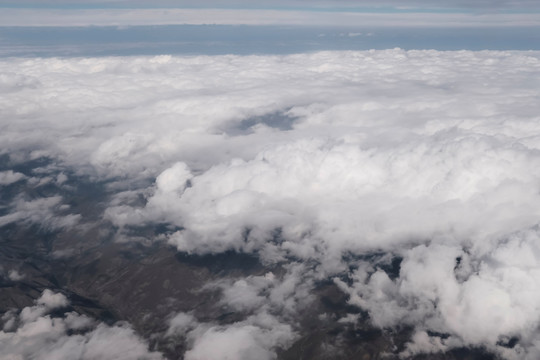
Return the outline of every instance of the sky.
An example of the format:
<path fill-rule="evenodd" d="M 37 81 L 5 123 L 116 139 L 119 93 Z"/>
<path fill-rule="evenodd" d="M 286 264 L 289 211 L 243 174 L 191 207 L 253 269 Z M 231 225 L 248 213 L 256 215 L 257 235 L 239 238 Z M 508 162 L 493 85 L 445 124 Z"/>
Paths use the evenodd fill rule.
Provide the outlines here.
<path fill-rule="evenodd" d="M 2 0 L 0 4 L 7 7 L 78 7 L 82 8 L 89 7 L 161 7 L 180 8 L 185 7 L 208 8 L 212 7 L 217 8 L 290 8 L 301 7 L 317 9 L 345 8 L 350 9 L 392 7 L 401 9 L 414 8 L 443 9 L 482 9 L 490 11 L 499 10 L 538 8 L 538 2 L 531 0 L 514 1 L 510 0 L 498 0 L 494 1 L 482 0 L 465 1 L 461 0 L 443 0 L 435 2 L 430 0 L 403 1 L 393 0 L 368 1 L 364 0 L 338 0 L 334 1 L 306 0 L 296 0 L 288 1 L 278 0 L 274 1 L 264 0 L 249 1 L 243 0 L 209 0 L 202 3 L 198 1 L 158 0 L 150 2 L 145 0 L 87 0 L 83 1 L 65 0 L 22 0 L 18 1 Z"/>
<path fill-rule="evenodd" d="M 363 25 L 390 26 L 525 26 L 538 25 L 539 21 L 537 16 L 540 6 L 534 1 L 474 1 L 470 2 L 450 1 L 439 1 L 435 4 L 431 1 L 412 1 L 408 2 L 384 1 L 379 2 L 359 1 L 309 2 L 305 1 L 279 2 L 260 1 L 256 2 L 234 1 L 205 1 L 202 7 L 200 2 L 180 1 L 161 1 L 155 2 L 133 1 L 104 1 L 84 2 L 62 1 L 23 1 L 0 3 L 4 9 L 1 17 L 3 26 L 94 26 L 115 25 L 121 26 L 136 25 L 207 24 L 282 25 L 354 26 Z"/>
<path fill-rule="evenodd" d="M 327 50 L 360 50 L 392 48 L 454 50 L 527 50 L 540 48 L 540 6 L 535 1 L 399 1 L 314 1 L 273 2 L 267 1 L 205 1 L 203 5 L 194 1 L 83 1 L 1 1 L 0 6 L 0 56 L 94 56 L 101 55 L 218 54 L 235 53 L 239 54 L 288 53 Z M 251 30 L 238 30 L 238 26 L 249 26 Z"/>

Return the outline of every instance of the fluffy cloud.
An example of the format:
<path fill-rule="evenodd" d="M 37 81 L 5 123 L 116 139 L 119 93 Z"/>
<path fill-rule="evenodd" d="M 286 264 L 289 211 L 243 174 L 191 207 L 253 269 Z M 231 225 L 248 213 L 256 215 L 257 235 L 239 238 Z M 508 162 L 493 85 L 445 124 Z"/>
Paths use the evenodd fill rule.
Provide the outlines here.
<path fill-rule="evenodd" d="M 256 313 L 267 312 L 275 314 L 280 314 L 284 317 L 298 313 L 300 309 L 309 305 L 312 299 L 310 292 L 313 287 L 315 275 L 305 264 L 299 263 L 291 263 L 284 265 L 283 270 L 285 274 L 280 277 L 276 277 L 271 271 L 261 276 L 250 276 L 239 279 L 231 279 L 223 280 L 213 283 L 207 285 L 206 288 L 213 288 L 222 290 L 222 296 L 220 301 L 221 305 L 226 307 L 232 310 L 247 313 Z"/>
<path fill-rule="evenodd" d="M 367 262 L 352 274 L 352 286 L 336 279 L 337 284 L 350 294 L 349 302 L 368 310 L 372 321 L 380 327 L 390 327 L 399 324 L 412 324 L 422 329 L 414 338 L 406 354 L 414 350 L 438 351 L 452 347 L 474 345 L 486 345 L 510 358 L 537 358 L 539 353 L 535 344 L 538 338 L 537 325 L 540 320 L 540 312 L 537 304 L 540 285 L 537 278 L 539 270 L 538 229 L 534 228 L 507 235 L 498 239 L 486 253 L 484 249 L 469 249 L 441 244 L 420 245 L 404 252 L 399 277 L 392 279 L 382 269 L 375 269 Z M 497 346 L 514 337 L 520 339 L 520 345 L 511 350 Z M 425 329 L 451 336 L 443 339 L 438 336 L 428 336 Z"/>
<path fill-rule="evenodd" d="M 7 171 L 4 171 L 0 172 L 0 185 L 9 185 L 13 183 L 15 183 L 26 178 L 23 174 L 18 172 L 14 172 L 11 170 Z"/>
<path fill-rule="evenodd" d="M 199 321 L 192 313 L 180 313 L 171 318 L 165 336 L 174 341 L 179 341 L 186 344 L 185 358 L 190 360 L 209 359 L 277 359 L 277 349 L 288 349 L 298 337 L 297 326 L 291 322 L 301 310 L 310 305 L 312 298 L 310 292 L 313 287 L 313 275 L 302 263 L 284 265 L 282 277 L 269 272 L 263 275 L 220 279 L 204 285 L 204 291 L 221 291 L 221 299 L 216 305 L 228 312 L 240 316 L 233 322 Z M 208 317 L 206 313 L 198 316 Z"/>
<path fill-rule="evenodd" d="M 341 136 L 347 130 L 360 141 L 361 136 L 384 140 L 384 130 L 388 130 L 387 136 L 413 135 L 419 130 L 432 131 L 475 127 L 476 132 L 496 132 L 521 138 L 536 126 L 529 120 L 534 112 L 534 74 L 539 62 L 533 53 L 458 52 L 448 53 L 391 50 L 376 52 L 323 53 L 286 56 L 208 57 L 176 58 L 165 56 L 150 58 L 124 58 L 3 60 L 1 70 L 39 78 L 38 88 L 26 87 L 2 97 L 3 119 L 16 118 L 2 133 L 2 152 L 14 156 L 21 150 L 33 148 L 28 157 L 47 156 L 60 157 L 84 172 L 89 162 L 100 173 L 110 176 L 155 176 L 175 162 L 184 161 L 191 169 L 200 170 L 236 157 L 251 159 L 268 144 L 306 136 Z M 246 119 L 279 112 L 297 119 L 294 132 L 280 132 L 268 125 L 252 126 L 249 136 L 227 136 Z M 30 126 L 39 126 L 48 136 L 26 132 Z M 501 75 L 493 79 L 493 71 Z"/>
<path fill-rule="evenodd" d="M 278 228 L 286 241 L 279 245 L 298 257 L 312 257 L 318 245 L 333 253 L 349 250 L 390 249 L 393 244 L 405 241 L 423 241 L 440 235 L 456 241 L 473 238 L 483 241 L 488 235 L 534 225 L 538 217 L 535 165 L 538 161 L 528 150 L 491 144 L 483 139 L 449 135 L 447 139 L 434 144 L 430 141 L 399 145 L 386 149 L 363 149 L 356 145 L 315 140 L 295 142 L 260 153 L 255 159 L 247 162 L 240 160 L 217 166 L 191 179 L 192 186 L 186 189 L 170 207 L 163 201 L 162 206 L 168 208 L 169 220 L 186 227 L 171 239 L 182 251 L 221 251 L 229 248 L 251 250 L 265 246 Z M 148 203 L 153 206 L 159 199 L 153 196 Z"/>
<path fill-rule="evenodd" d="M 157 353 L 148 351 L 147 346 L 126 323 L 113 326 L 98 323 L 86 316 L 73 312 L 65 313 L 61 316 L 49 314 L 54 310 L 55 314 L 70 304 L 64 295 L 45 290 L 34 306 L 26 307 L 19 312 L 13 311 L 7 313 L 2 317 L 3 329 L 0 333 L 0 345 L 2 349 L 1 359 L 21 359 L 25 358 L 40 359 L 118 359 L 162 359 L 161 355 Z"/>
<path fill-rule="evenodd" d="M 264 263 L 282 267 L 283 273 L 276 279 L 259 275 L 218 281 L 210 286 L 221 290 L 221 305 L 246 314 L 246 319 L 227 325 L 199 321 L 185 314 L 172 320 L 169 334 L 182 334 L 189 342 L 188 359 L 213 357 L 211 343 L 232 358 L 252 357 L 273 358 L 277 347 L 286 347 L 293 331 L 286 323 L 286 313 L 294 313 L 300 298 L 309 297 L 313 281 L 334 277 L 353 305 L 368 311 L 373 325 L 384 328 L 406 323 L 416 330 L 403 356 L 424 352 L 437 352 L 461 346 L 484 346 L 506 358 L 535 358 L 538 354 L 539 302 L 537 228 L 540 211 L 540 130 L 539 123 L 540 55 L 535 52 L 472 52 L 394 51 L 330 52 L 284 56 L 249 56 L 2 60 L 0 69 L 14 73 L 13 78 L 34 79 L 32 86 L 10 87 L 0 101 L 2 115 L 1 149 L 14 163 L 49 156 L 78 174 L 106 181 L 113 196 L 103 217 L 121 229 L 158 223 L 172 225 L 166 239 L 181 251 L 198 254 L 217 253 L 232 250 L 257 254 Z M 28 217 L 43 221 L 48 210 L 61 204 L 57 197 L 17 203 L 1 220 L 6 223 Z M 502 346 L 517 338 L 516 346 Z"/>
<path fill-rule="evenodd" d="M 246 360 L 254 358 L 268 360 L 276 359 L 275 349 L 280 348 L 286 348 L 292 344 L 296 336 L 290 325 L 280 323 L 275 317 L 265 313 L 260 313 L 243 321 L 228 325 L 218 325 L 210 323 L 200 323 L 189 314 L 181 313 L 171 319 L 168 336 L 178 335 L 187 337 L 189 348 L 185 355 L 185 359 L 190 360 L 217 359 L 233 359 Z"/>

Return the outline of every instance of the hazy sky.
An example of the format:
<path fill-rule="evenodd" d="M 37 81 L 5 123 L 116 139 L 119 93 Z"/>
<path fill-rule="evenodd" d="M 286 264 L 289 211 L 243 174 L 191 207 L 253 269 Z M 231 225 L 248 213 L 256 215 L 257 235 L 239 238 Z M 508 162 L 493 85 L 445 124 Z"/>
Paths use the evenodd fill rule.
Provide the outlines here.
<path fill-rule="evenodd" d="M 204 1 L 184 0 L 180 1 L 168 0 L 145 1 L 141 0 L 130 1 L 122 0 L 88 0 L 84 1 L 64 0 L 24 0 L 16 1 L 4 0 L 0 2 L 0 6 L 13 7 L 75 7 L 79 8 L 90 7 L 125 7 L 129 8 L 148 7 L 167 7 L 174 8 L 191 7 L 202 8 L 206 7 L 227 8 L 231 7 L 250 8 L 310 8 L 315 9 L 350 8 L 348 9 L 392 7 L 398 9 L 414 8 L 427 9 L 480 9 L 485 10 L 536 9 L 540 8 L 538 1 L 532 0 L 522 0 L 518 1 L 508 0 L 474 0 L 470 1 L 460 0 L 446 0 L 442 1 L 424 0 L 401 1 L 393 0 L 361 0 L 315 1 L 299 0 L 287 1 L 279 0 L 275 1 L 263 0 L 254 1 L 240 0 L 212 0 Z"/>
<path fill-rule="evenodd" d="M 0 16 L 0 23 L 4 26 L 54 26 L 125 25 L 203 24 L 292 25 L 353 26 L 357 25 L 402 26 L 535 26 L 540 23 L 537 13 L 540 9 L 540 4 L 536 1 L 525 0 L 521 1 L 400 1 L 387 0 L 381 1 L 255 1 L 243 1 L 237 0 L 221 1 L 215 0 L 205 1 L 203 6 L 199 1 L 174 1 L 170 0 L 146 1 L 98 0 L 82 2 L 62 0 L 24 1 L 1 1 L 0 6 L 4 8 Z"/>

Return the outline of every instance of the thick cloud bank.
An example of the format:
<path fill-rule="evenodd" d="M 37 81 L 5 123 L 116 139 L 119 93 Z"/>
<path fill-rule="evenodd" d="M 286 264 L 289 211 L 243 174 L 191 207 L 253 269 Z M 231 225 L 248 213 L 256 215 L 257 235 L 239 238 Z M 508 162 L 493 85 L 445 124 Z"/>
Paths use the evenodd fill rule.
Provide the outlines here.
<path fill-rule="evenodd" d="M 465 346 L 482 346 L 509 359 L 537 358 L 540 353 L 540 255 L 538 230 L 540 215 L 540 56 L 537 52 L 471 52 L 395 51 L 329 52 L 284 56 L 249 56 L 70 59 L 11 59 L 0 62 L 1 119 L 0 144 L 12 163 L 47 157 L 79 174 L 106 181 L 116 191 L 103 216 L 117 227 L 121 240 L 129 227 L 165 223 L 172 229 L 165 238 L 180 251 L 195 254 L 216 254 L 231 250 L 256 254 L 266 265 L 287 264 L 279 286 L 260 276 L 212 286 L 222 289 L 222 303 L 252 315 L 229 326 L 199 321 L 184 313 L 171 322 L 170 334 L 184 335 L 188 343 L 187 359 L 215 358 L 207 344 L 217 344 L 230 358 L 274 358 L 276 348 L 286 347 L 295 333 L 275 304 L 295 298 L 288 294 L 300 283 L 307 294 L 312 281 L 331 278 L 349 297 L 349 303 L 368 312 L 373 325 L 386 329 L 405 324 L 414 328 L 414 334 L 401 356 L 442 351 Z M 11 213 L 0 217 L 2 224 L 22 220 L 24 213 L 45 219 L 45 210 L 60 204 L 60 198 L 50 198 L 42 203 L 13 199 Z M 26 175 L 11 171 L 0 173 L 0 183 L 7 185 L 26 181 Z M 54 226 L 77 225 L 73 214 L 63 223 L 55 216 Z"/>

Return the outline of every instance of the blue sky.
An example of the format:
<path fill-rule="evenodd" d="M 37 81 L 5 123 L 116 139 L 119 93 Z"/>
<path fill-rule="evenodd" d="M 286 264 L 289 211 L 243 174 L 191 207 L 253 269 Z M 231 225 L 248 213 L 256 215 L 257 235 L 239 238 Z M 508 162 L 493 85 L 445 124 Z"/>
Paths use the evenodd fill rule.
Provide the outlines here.
<path fill-rule="evenodd" d="M 89 55 L 97 53 L 111 54 L 168 53 L 284 53 L 323 50 L 356 50 L 376 48 L 434 49 L 445 50 L 472 49 L 523 50 L 540 49 L 540 1 L 523 0 L 475 1 L 452 0 L 440 1 L 414 0 L 318 1 L 296 0 L 255 1 L 235 0 L 180 1 L 166 0 L 147 1 L 97 0 L 76 1 L 60 0 L 0 0 L 0 56 L 12 56 L 34 54 L 66 55 L 70 54 Z M 197 25 L 228 26 L 260 26 L 260 31 L 242 32 L 218 29 L 194 30 L 186 27 Z M 295 26 L 297 30 L 285 32 L 276 27 Z M 44 27 L 67 29 L 45 31 Z M 43 31 L 24 30 L 39 27 Z M 350 33 L 363 36 L 341 36 Z M 101 32 L 95 28 L 108 28 Z"/>

